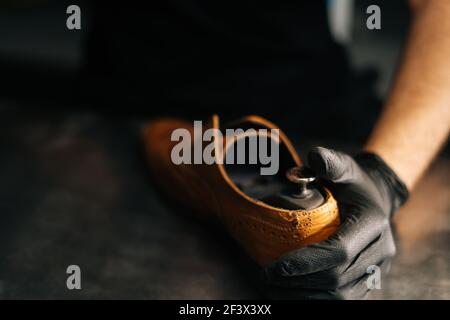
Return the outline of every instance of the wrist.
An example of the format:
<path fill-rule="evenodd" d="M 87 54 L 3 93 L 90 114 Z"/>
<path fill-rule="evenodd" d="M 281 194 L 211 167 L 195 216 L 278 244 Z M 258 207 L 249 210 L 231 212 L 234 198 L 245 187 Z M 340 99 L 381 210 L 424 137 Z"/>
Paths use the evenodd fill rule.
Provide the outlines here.
<path fill-rule="evenodd" d="M 387 196 L 390 200 L 391 206 L 389 213 L 391 217 L 395 211 L 396 211 L 405 203 L 409 196 L 409 192 L 405 184 L 388 164 L 377 154 L 365 151 L 358 154 L 355 158 L 359 165 L 364 168 L 369 175 L 378 182 L 383 184 L 383 188 L 386 190 Z"/>

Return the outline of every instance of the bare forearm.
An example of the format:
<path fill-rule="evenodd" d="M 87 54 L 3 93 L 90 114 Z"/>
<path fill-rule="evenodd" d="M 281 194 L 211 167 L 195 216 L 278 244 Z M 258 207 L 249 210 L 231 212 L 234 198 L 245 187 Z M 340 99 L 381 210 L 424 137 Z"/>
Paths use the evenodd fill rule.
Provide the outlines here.
<path fill-rule="evenodd" d="M 450 1 L 442 0 L 431 0 L 423 3 L 417 10 L 412 25 L 402 63 L 399 69 L 395 83 L 383 112 L 365 148 L 378 154 L 388 163 L 405 183 L 409 189 L 413 187 L 444 143 L 449 133 L 450 125 Z"/>

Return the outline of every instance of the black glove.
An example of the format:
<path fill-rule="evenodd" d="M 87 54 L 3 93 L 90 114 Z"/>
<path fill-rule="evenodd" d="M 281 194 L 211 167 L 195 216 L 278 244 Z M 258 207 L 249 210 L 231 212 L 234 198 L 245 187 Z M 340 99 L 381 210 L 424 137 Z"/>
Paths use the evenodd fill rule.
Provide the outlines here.
<path fill-rule="evenodd" d="M 381 271 L 386 270 L 390 259 L 395 253 L 395 246 L 390 224 L 390 217 L 406 200 L 408 196 L 407 188 L 381 158 L 372 153 L 363 153 L 353 158 L 347 154 L 324 148 L 318 147 L 310 151 L 308 158 L 310 166 L 330 189 L 340 206 L 341 224 L 335 234 L 323 241 L 289 253 L 263 269 L 262 274 L 268 296 L 274 298 L 333 299 L 364 299 L 370 289 L 365 280 L 371 275 L 366 271 L 369 266 L 375 265 L 380 267 Z"/>

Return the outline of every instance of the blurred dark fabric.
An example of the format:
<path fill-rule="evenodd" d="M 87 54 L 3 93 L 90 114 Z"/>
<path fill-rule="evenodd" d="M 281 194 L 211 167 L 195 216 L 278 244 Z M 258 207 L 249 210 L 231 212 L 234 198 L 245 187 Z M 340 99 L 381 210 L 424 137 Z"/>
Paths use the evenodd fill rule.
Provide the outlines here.
<path fill-rule="evenodd" d="M 329 30 L 325 1 L 312 1 L 264 3 L 251 1 L 234 2 L 182 1 L 171 0 L 160 3 L 143 3 L 136 1 L 118 4 L 113 2 L 107 5 L 99 1 L 82 2 L 83 31 L 66 31 L 68 38 L 79 32 L 84 35 L 77 48 L 81 50 L 80 67 L 74 70 L 65 70 L 60 65 L 24 64 L 14 63 L 14 59 L 0 65 L 1 73 L 10 75 L 0 95 L 31 99 L 58 99 L 66 104 L 83 105 L 105 112 L 125 115 L 142 114 L 151 116 L 176 115 L 198 119 L 216 113 L 233 117 L 254 113 L 267 117 L 280 124 L 289 132 L 291 128 L 301 135 L 344 137 L 350 139 L 360 140 L 367 135 L 379 111 L 380 103 L 374 92 L 375 72 L 356 72 L 351 69 L 345 48 L 334 42 Z M 65 29 L 65 3 L 61 2 L 50 7 L 59 20 L 58 26 Z M 61 32 L 56 41 L 65 35 Z"/>
<path fill-rule="evenodd" d="M 249 111 L 282 106 L 297 106 L 306 92 L 310 95 L 336 95 L 348 76 L 349 68 L 343 49 L 334 42 L 329 31 L 324 1 L 302 1 L 294 3 L 287 1 L 270 2 L 242 1 L 237 2 L 193 0 L 183 1 L 171 0 L 149 4 L 135 1 L 128 6 L 121 4 L 112 4 L 106 7 L 99 4 L 94 7 L 93 22 L 88 50 L 89 69 L 114 77 L 133 94 L 144 96 L 148 100 L 161 99 L 180 103 L 187 107 L 219 108 L 226 109 L 244 108 Z"/>
<path fill-rule="evenodd" d="M 197 1 L 169 1 L 149 5 L 137 4 L 127 7 L 112 5 L 106 8 L 98 4 L 94 8 L 93 20 L 88 45 L 88 72 L 98 76 L 113 79 L 114 85 L 121 88 L 114 93 L 125 93 L 127 97 L 142 102 L 156 113 L 180 114 L 191 117 L 208 116 L 212 113 L 219 113 L 234 117 L 255 113 L 269 118 L 304 135 L 312 131 L 316 135 L 353 136 L 357 138 L 366 135 L 379 109 L 379 104 L 373 92 L 374 76 L 356 74 L 352 71 L 344 48 L 335 43 L 329 31 L 325 1 L 279 1 L 275 3 L 248 1 Z"/>

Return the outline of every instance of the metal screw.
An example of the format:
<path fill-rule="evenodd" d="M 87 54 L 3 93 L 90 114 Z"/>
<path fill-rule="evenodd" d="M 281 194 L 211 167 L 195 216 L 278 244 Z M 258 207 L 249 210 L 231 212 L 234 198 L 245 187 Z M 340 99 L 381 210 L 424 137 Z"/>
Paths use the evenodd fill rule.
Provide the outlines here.
<path fill-rule="evenodd" d="M 286 176 L 288 180 L 299 185 L 300 189 L 298 194 L 296 194 L 296 197 L 301 198 L 305 198 L 310 195 L 312 191 L 308 188 L 308 184 L 316 180 L 316 178 L 312 170 L 304 166 L 299 167 L 294 167 L 290 169 L 286 172 Z"/>

